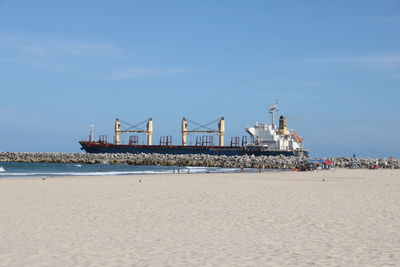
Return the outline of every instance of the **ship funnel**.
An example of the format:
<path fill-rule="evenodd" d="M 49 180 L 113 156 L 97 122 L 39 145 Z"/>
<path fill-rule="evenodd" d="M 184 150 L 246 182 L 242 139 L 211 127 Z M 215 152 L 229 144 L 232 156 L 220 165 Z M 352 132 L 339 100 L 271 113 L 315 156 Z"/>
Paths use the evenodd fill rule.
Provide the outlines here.
<path fill-rule="evenodd" d="M 187 145 L 188 126 L 188 122 L 187 122 L 186 118 L 182 118 L 181 128 L 182 136 L 182 145 L 185 146 Z"/>
<path fill-rule="evenodd" d="M 225 126 L 225 122 L 224 117 L 221 117 L 221 118 L 218 125 L 219 144 L 219 146 L 224 146 L 224 142 Z"/>
<path fill-rule="evenodd" d="M 279 121 L 279 134 L 282 135 L 288 135 L 289 133 L 288 134 L 287 122 L 286 118 L 284 116 L 280 116 Z"/>
<path fill-rule="evenodd" d="M 121 128 L 121 124 L 118 118 L 115 121 L 115 144 L 118 145 L 120 144 Z"/>
<path fill-rule="evenodd" d="M 148 145 L 152 145 L 152 141 L 153 129 L 153 123 L 152 118 L 150 118 L 147 123 L 147 132 L 146 130 L 147 138 L 147 143 Z"/>

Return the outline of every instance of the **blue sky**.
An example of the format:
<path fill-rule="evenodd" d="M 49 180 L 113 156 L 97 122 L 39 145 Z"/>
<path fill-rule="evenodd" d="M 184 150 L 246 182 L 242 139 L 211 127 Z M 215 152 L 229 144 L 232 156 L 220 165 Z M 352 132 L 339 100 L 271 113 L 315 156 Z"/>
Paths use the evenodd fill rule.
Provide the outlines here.
<path fill-rule="evenodd" d="M 314 156 L 346 156 L 355 154 L 366 157 L 383 156 L 400 156 L 400 1 L 382 0 L 340 1 L 37 1 L 0 0 L 0 151 L 51 151 L 80 152 L 78 141 L 87 138 L 89 124 L 96 124 L 95 134 L 108 134 L 111 140 L 114 119 L 117 117 L 134 124 L 152 116 L 155 124 L 155 144 L 161 135 L 172 135 L 174 143 L 179 143 L 180 120 L 184 116 L 204 124 L 221 116 L 226 118 L 227 143 L 231 136 L 245 136 L 244 128 L 259 122 L 270 122 L 266 108 L 279 98 L 279 113 L 287 116 L 289 128 L 297 129 Z"/>

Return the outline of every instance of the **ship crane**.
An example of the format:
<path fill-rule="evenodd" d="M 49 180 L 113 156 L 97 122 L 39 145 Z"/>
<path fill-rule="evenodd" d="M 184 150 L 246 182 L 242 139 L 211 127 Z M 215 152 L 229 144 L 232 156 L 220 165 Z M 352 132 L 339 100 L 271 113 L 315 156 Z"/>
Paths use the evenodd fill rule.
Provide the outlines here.
<path fill-rule="evenodd" d="M 115 144 L 118 145 L 120 144 L 120 137 L 122 133 L 145 133 L 147 136 L 147 145 L 152 145 L 153 125 L 153 123 L 152 118 L 147 119 L 137 124 L 133 125 L 117 118 L 115 122 Z M 125 129 L 126 130 L 121 129 L 121 123 L 123 123 L 129 126 L 129 128 Z M 145 124 L 147 121 L 146 128 L 147 129 L 143 129 L 138 126 Z"/>
<path fill-rule="evenodd" d="M 181 128 L 182 136 L 182 145 L 185 146 L 187 145 L 187 136 L 191 133 L 216 133 L 219 137 L 219 146 L 224 146 L 225 123 L 224 117 L 222 117 L 203 125 L 191 120 L 184 117 L 185 118 L 182 118 Z M 189 130 L 188 126 L 188 122 L 189 122 L 199 127 L 196 128 L 191 130 Z M 212 124 L 216 123 L 217 121 L 218 123 L 218 129 L 216 130 L 209 127 Z"/>

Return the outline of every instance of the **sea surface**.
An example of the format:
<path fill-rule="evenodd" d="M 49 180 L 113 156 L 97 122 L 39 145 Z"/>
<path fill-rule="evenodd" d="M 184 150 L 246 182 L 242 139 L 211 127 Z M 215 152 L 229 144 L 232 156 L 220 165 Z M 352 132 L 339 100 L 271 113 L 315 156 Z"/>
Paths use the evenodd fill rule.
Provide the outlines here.
<path fill-rule="evenodd" d="M 161 166 L 139 166 L 123 164 L 117 164 L 113 165 L 109 164 L 84 164 L 62 163 L 31 163 L 9 162 L 0 162 L 0 178 L 8 178 L 12 177 L 16 178 L 27 177 L 48 177 L 71 176 L 96 176 L 119 175 L 157 174 L 176 173 L 232 173 L 241 171 L 237 168 L 225 168 L 203 167 L 183 167 Z M 253 169 L 246 169 L 246 172 L 254 172 L 259 170 Z"/>

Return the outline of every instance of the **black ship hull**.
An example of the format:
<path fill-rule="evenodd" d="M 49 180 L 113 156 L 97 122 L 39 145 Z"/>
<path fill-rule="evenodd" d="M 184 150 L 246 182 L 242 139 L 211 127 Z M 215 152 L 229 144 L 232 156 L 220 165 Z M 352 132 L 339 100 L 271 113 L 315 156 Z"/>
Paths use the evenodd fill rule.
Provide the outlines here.
<path fill-rule="evenodd" d="M 203 154 L 216 155 L 237 156 L 244 155 L 267 156 L 276 156 L 280 155 L 289 156 L 307 155 L 305 151 L 277 151 L 265 150 L 261 148 L 256 148 L 238 147 L 234 146 L 230 147 L 226 146 L 223 147 L 219 146 L 181 146 L 171 145 L 167 146 L 155 145 L 117 145 L 108 143 L 80 141 L 81 149 L 89 153 L 130 153 L 134 154 L 145 153 L 174 154 Z"/>

